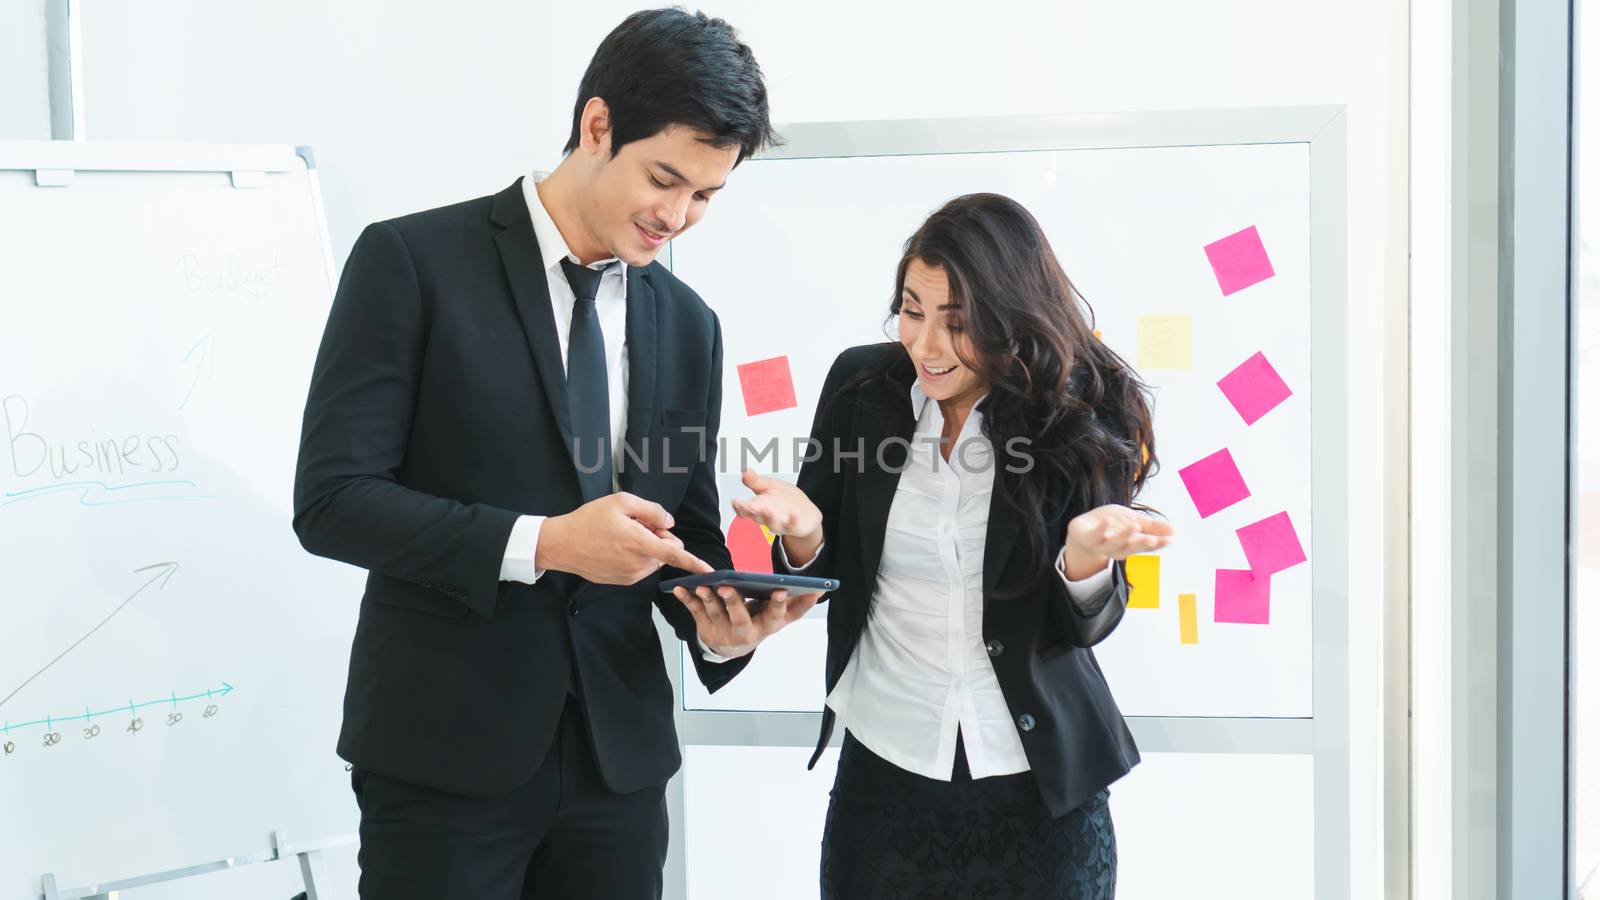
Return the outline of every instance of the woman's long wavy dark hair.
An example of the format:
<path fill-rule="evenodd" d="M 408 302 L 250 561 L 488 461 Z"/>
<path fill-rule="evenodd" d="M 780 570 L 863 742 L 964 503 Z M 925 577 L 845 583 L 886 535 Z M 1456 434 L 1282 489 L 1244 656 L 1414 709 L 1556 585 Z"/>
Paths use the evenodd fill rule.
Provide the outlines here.
<path fill-rule="evenodd" d="M 990 387 L 977 409 L 983 414 L 982 431 L 995 449 L 996 480 L 1004 480 L 1004 496 L 1021 516 L 1033 578 L 1012 595 L 1038 590 L 1065 535 L 1046 533 L 1047 523 L 1112 503 L 1130 506 L 1158 465 L 1152 429 L 1150 391 L 1127 363 L 1094 335 L 1091 309 L 1064 272 L 1037 220 L 1015 200 L 987 192 L 954 198 L 929 217 L 907 242 L 896 275 L 890 318 L 899 316 L 906 274 L 912 259 L 943 270 L 976 359 L 957 356 Z M 1009 472 L 1016 465 L 1000 452 L 1011 438 L 1028 438 L 1033 467 L 1026 473 Z"/>

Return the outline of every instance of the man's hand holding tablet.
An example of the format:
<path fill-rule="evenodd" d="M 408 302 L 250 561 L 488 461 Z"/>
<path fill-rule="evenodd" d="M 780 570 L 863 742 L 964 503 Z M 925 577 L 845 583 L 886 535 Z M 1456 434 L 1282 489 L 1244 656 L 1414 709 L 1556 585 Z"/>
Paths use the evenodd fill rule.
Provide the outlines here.
<path fill-rule="evenodd" d="M 744 656 L 769 635 L 804 616 L 827 592 L 838 587 L 838 581 L 799 576 L 723 571 L 690 576 L 661 584 L 663 590 L 669 589 L 694 617 L 701 639 L 708 649 L 723 657 Z M 783 481 L 762 478 L 747 469 L 742 481 L 756 493 L 756 497 L 732 501 L 737 515 L 754 520 L 785 541 L 785 549 L 791 560 L 800 555 L 809 563 L 821 544 L 821 513 L 798 488 Z"/>

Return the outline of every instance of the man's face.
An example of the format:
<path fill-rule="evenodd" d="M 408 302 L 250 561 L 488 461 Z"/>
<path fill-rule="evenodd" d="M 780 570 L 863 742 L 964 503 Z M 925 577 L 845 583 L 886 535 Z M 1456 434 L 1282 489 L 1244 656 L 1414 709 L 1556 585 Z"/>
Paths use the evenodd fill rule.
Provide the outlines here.
<path fill-rule="evenodd" d="M 609 133 L 594 140 L 581 211 L 586 229 L 610 252 L 629 266 L 645 266 L 652 262 L 666 242 L 687 230 L 704 215 L 712 197 L 723 187 L 738 158 L 739 146 L 716 148 L 700 139 L 705 136 L 684 127 L 672 126 L 654 135 L 625 145 L 615 157 L 611 157 Z"/>

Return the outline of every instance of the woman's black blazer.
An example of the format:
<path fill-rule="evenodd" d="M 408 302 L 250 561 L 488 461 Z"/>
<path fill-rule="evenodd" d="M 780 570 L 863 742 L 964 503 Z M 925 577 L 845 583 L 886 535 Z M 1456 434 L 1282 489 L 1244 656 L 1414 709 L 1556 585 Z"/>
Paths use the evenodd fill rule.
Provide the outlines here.
<path fill-rule="evenodd" d="M 1019 536 L 1018 514 L 1005 499 L 998 471 L 988 521 L 983 563 L 983 639 L 1046 806 L 1053 816 L 1065 814 L 1129 771 L 1140 755 L 1090 648 L 1110 634 L 1125 612 L 1127 595 L 1124 565 L 1118 562 L 1106 594 L 1081 607 L 1070 598 L 1053 565 L 1043 587 L 1019 597 L 996 598 L 1030 579 L 1024 552 L 1012 553 Z M 858 644 L 870 614 L 888 514 L 915 425 L 908 395 L 915 370 L 901 345 L 893 342 L 851 348 L 838 356 L 826 380 L 812 430 L 814 461 L 803 462 L 797 484 L 824 514 L 824 546 L 805 574 L 837 578 L 842 586 L 828 596 L 826 690 L 831 693 Z M 813 766 L 835 727 L 833 711 L 825 709 Z M 1064 536 L 1069 518 L 1085 511 L 1069 509 L 1046 527 L 1049 534 Z M 885 371 L 886 377 L 857 384 L 860 376 Z M 995 448 L 995 465 L 1007 465 L 1000 448 Z M 783 561 L 774 543 L 774 562 L 781 572 Z"/>

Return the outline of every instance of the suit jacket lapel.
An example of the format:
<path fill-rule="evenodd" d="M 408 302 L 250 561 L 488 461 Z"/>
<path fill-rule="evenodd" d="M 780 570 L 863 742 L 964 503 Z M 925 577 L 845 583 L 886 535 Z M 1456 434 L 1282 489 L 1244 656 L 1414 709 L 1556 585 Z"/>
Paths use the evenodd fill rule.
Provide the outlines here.
<path fill-rule="evenodd" d="M 651 469 L 641 474 L 627 452 L 623 454 L 619 483 L 624 490 L 632 491 L 639 475 L 662 466 L 665 462 L 647 456 L 647 441 L 655 411 L 655 397 L 658 353 L 655 292 L 642 268 L 627 267 L 626 322 L 626 341 L 628 357 L 628 408 L 625 441 L 636 459 L 647 461 Z M 686 461 L 671 461 L 675 467 L 685 466 Z"/>
<path fill-rule="evenodd" d="M 490 219 L 504 228 L 494 238 L 511 290 L 518 315 L 564 446 L 571 450 L 574 446 L 567 400 L 566 382 L 547 279 L 522 187 L 522 178 L 495 196 Z"/>

